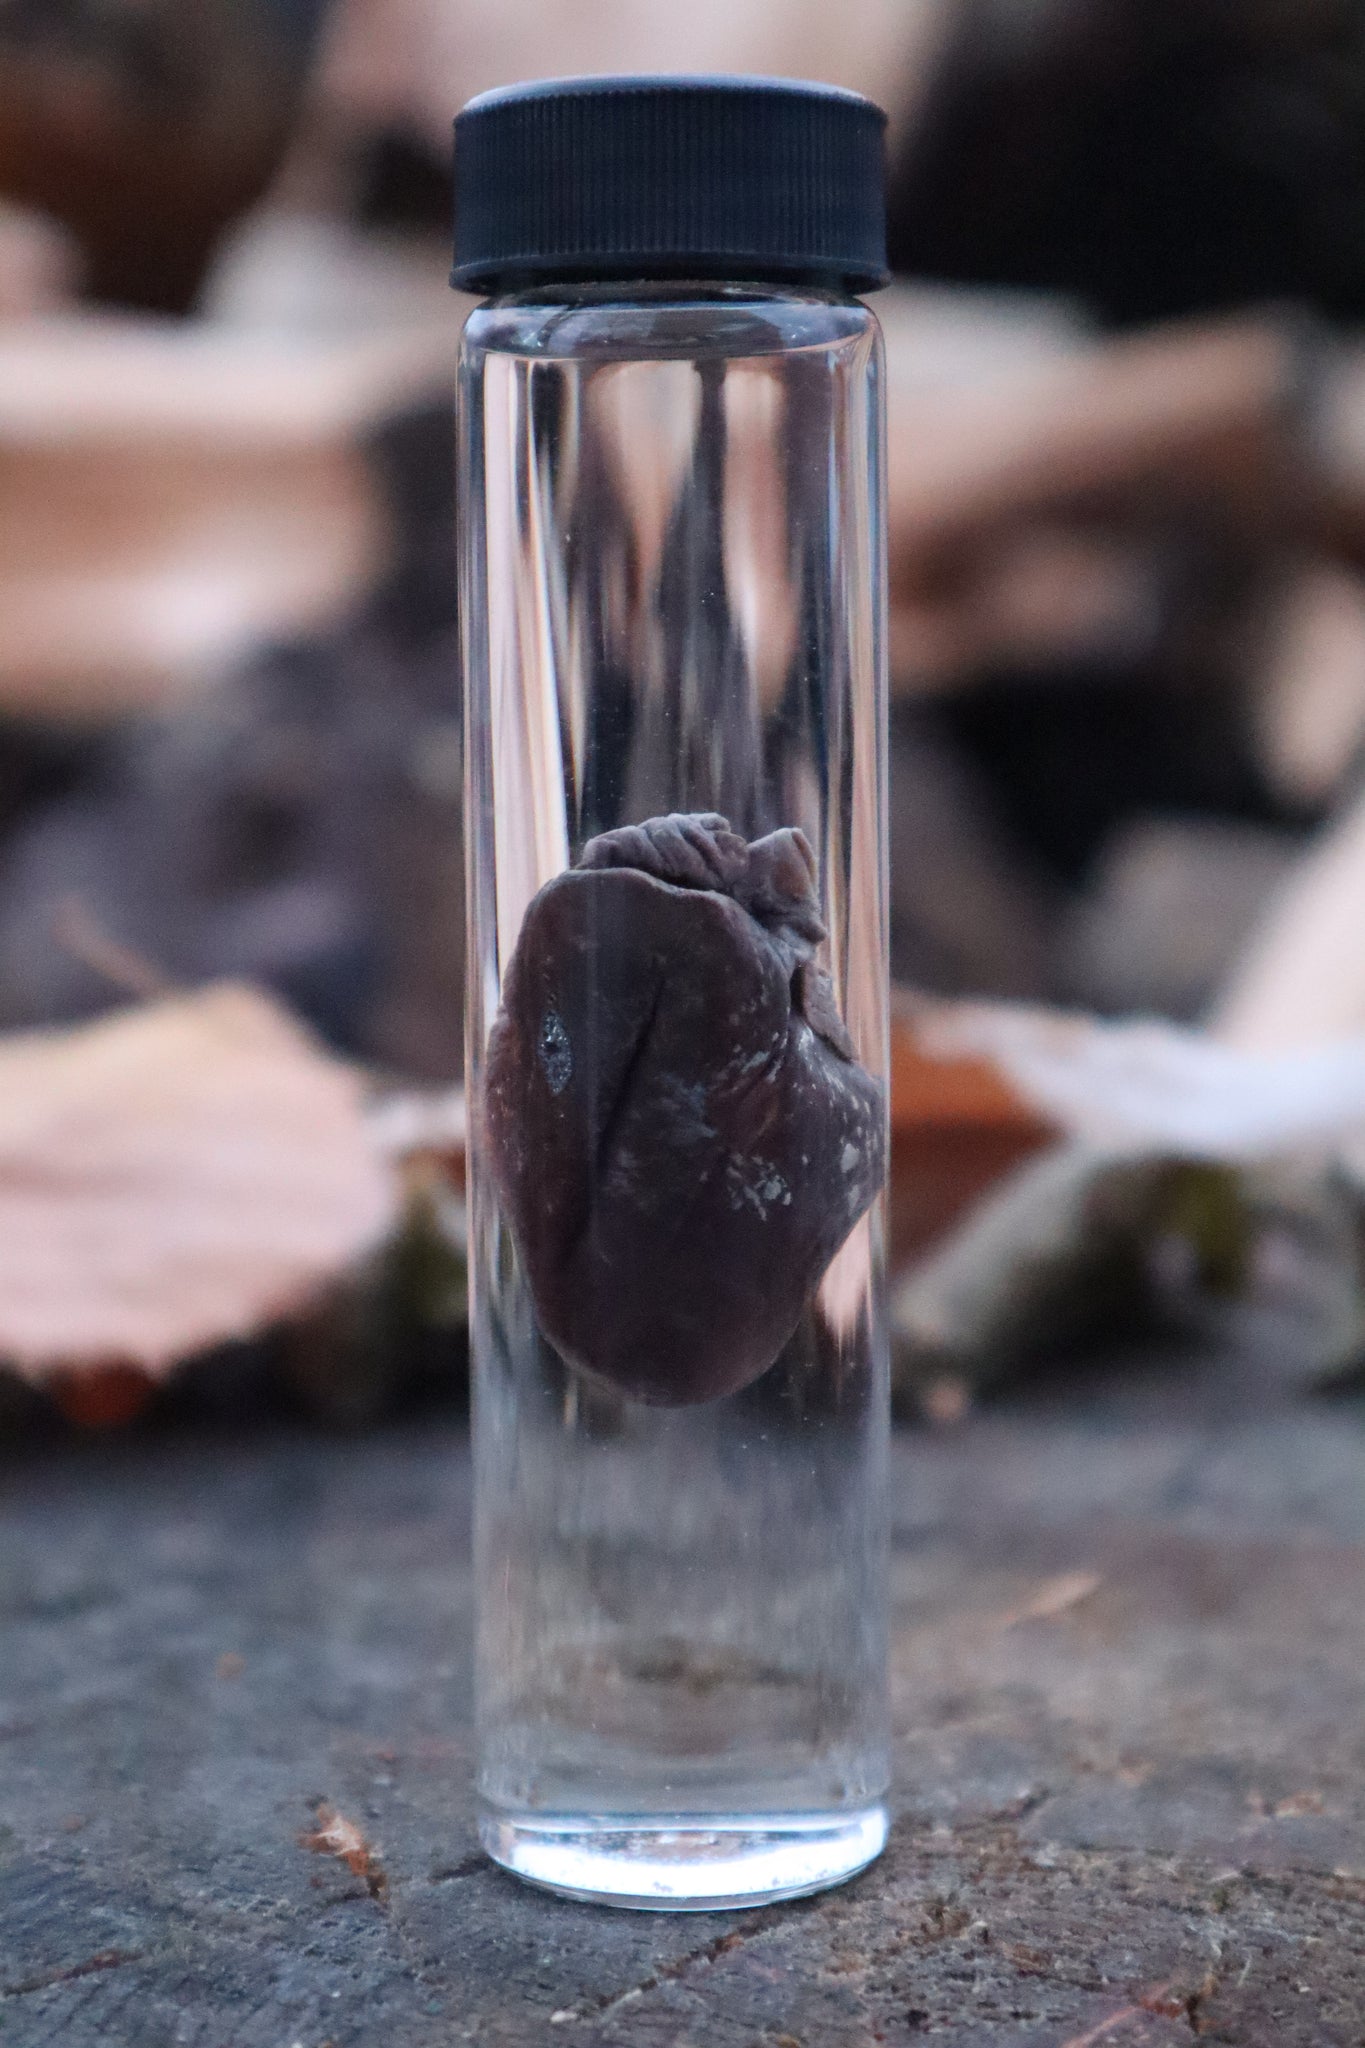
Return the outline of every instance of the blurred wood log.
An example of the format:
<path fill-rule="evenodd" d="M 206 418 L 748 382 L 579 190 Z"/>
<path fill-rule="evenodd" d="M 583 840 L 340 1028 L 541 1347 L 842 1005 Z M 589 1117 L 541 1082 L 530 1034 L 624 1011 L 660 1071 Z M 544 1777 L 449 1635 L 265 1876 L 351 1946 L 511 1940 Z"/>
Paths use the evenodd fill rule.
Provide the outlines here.
<path fill-rule="evenodd" d="M 867 93 L 889 107 L 898 126 L 904 120 L 941 37 L 945 0 L 850 0 L 833 10 L 822 0 L 746 0 L 745 6 L 678 7 L 669 0 L 538 0 L 534 7 L 450 6 L 443 0 L 340 0 L 326 43 L 315 102 L 327 127 L 355 133 L 403 124 L 424 135 L 431 150 L 447 155 L 452 114 L 469 96 L 513 79 L 596 73 L 743 72 L 825 80 Z"/>
<path fill-rule="evenodd" d="M 1086 891 L 1066 917 L 1061 969 L 1070 1001 L 1113 1015 L 1137 1013 L 1191 1020 L 1204 1011 L 1301 853 L 1301 837 L 1284 829 L 1216 817 L 1193 815 L 1177 819 L 1144 815 L 1117 829 L 1109 838 Z"/>
<path fill-rule="evenodd" d="M 1304 335 L 1294 322 L 1252 318 L 1172 326 L 1135 338 L 1095 342 L 1044 300 L 916 290 L 893 290 L 887 296 L 890 651 L 895 689 L 904 696 L 933 697 L 991 672 L 1016 676 L 1081 665 L 1106 671 L 1157 670 L 1172 681 L 1239 686 L 1247 663 L 1247 609 L 1260 626 L 1255 591 L 1280 573 L 1279 552 L 1328 519 L 1326 487 L 1309 432 Z"/>
<path fill-rule="evenodd" d="M 923 698 L 959 686 L 963 678 L 997 669 L 1038 671 L 1089 660 L 1140 659 L 1158 643 L 1170 609 L 1168 592 L 1170 548 L 1146 533 L 1115 533 L 1073 521 L 1069 527 L 1046 515 L 1035 521 L 1021 519 L 964 539 L 960 563 L 924 588 L 896 592 L 889 612 L 889 656 L 898 695 Z M 891 537 L 902 572 L 906 565 L 899 529 Z"/>
<path fill-rule="evenodd" d="M 1249 680 L 1260 754 L 1273 785 L 1289 802 L 1306 808 L 1331 803 L 1365 743 L 1365 577 L 1345 564 L 1311 558 L 1295 567 L 1266 608 L 1259 658 L 1253 658 Z"/>
<path fill-rule="evenodd" d="M 1170 323 L 1133 337 L 1096 341 L 1063 303 L 1037 294 L 896 286 L 876 300 L 887 347 L 889 522 L 893 667 L 901 687 L 932 691 L 988 660 L 1048 661 L 1149 633 L 1161 586 L 1156 562 L 1174 527 L 1194 517 L 1244 547 L 1315 547 L 1322 563 L 1268 620 L 1271 643 L 1263 662 L 1340 667 L 1353 609 L 1332 562 L 1365 569 L 1365 348 L 1332 339 L 1300 317 L 1237 316 L 1215 321 Z"/>
<path fill-rule="evenodd" d="M 1356 570 L 1365 570 L 1365 347 L 1356 339 L 1339 339 L 1321 349 L 1316 381 L 1305 423 L 1316 490 L 1317 527 L 1321 544 L 1328 553 L 1345 559 Z"/>
<path fill-rule="evenodd" d="M 0 709 L 89 716 L 163 701 L 183 678 L 235 659 L 263 637 L 308 630 L 374 577 L 383 551 L 383 531 L 354 443 L 375 416 L 447 378 L 450 334 L 425 319 L 401 334 L 268 339 L 217 326 L 180 332 L 118 321 L 62 322 L 0 334 Z M 918 688 L 941 687 L 992 656 L 1044 660 L 1099 644 L 1133 646 L 1158 612 L 1151 548 L 1131 520 L 1197 502 L 1240 524 L 1284 521 L 1298 462 L 1286 408 L 1293 349 L 1274 325 L 1243 323 L 1088 349 L 1066 317 L 1029 302 L 1012 314 L 912 293 L 891 295 L 888 310 L 893 647 L 898 675 Z"/>
<path fill-rule="evenodd" d="M 63 221 L 82 247 L 87 288 L 95 298 L 145 310 L 180 313 L 190 309 L 219 234 L 261 193 L 280 160 L 288 135 L 320 0 L 8 0 L 0 9 L 0 190 Z"/>
<path fill-rule="evenodd" d="M 1136 323 L 1246 305 L 1302 302 L 1343 318 L 1359 318 L 1365 301 L 1365 9 L 1355 0 L 1032 0 L 959 0 L 948 10 L 949 32 L 891 180 L 892 264 L 917 274 L 1074 292 L 1112 321 Z"/>
<path fill-rule="evenodd" d="M 386 515 L 359 445 L 374 423 L 448 379 L 449 343 L 418 332 L 330 341 L 82 316 L 0 329 L 0 712 L 99 722 L 163 704 L 263 643 L 323 625 L 374 584 L 387 559 Z"/>
<path fill-rule="evenodd" d="M 944 994 L 971 994 L 1043 1000 L 1055 987 L 1057 894 L 1000 819 L 989 789 L 925 715 L 913 707 L 897 705 L 891 726 L 889 810 L 892 974 L 898 981 Z"/>
<path fill-rule="evenodd" d="M 974 1392 L 1036 1360 L 1104 1339 L 1115 1343 L 1150 1331 L 1158 1302 L 1151 1250 L 1177 1212 L 1188 1177 L 1200 1170 L 1159 1156 L 1108 1157 L 1082 1145 L 1061 1143 L 999 1180 L 973 1207 L 961 1228 L 899 1280 L 891 1296 L 895 1395 L 904 1412 L 944 1421 L 960 1419 Z M 1225 1202 L 1237 1200 L 1232 1175 L 1223 1175 Z"/>
<path fill-rule="evenodd" d="M 71 302 L 80 272 L 77 253 L 69 237 L 51 219 L 36 212 L 0 201 L 0 321 L 52 312 Z"/>
<path fill-rule="evenodd" d="M 448 364 L 452 341 L 478 299 L 452 290 L 449 281 L 450 235 L 364 227 L 324 209 L 327 195 L 309 205 L 267 202 L 247 216 L 222 242 L 200 299 L 203 318 L 212 324 L 294 335 L 352 337 L 420 328 L 439 336 Z"/>
<path fill-rule="evenodd" d="M 1365 799 L 1359 798 L 1326 830 L 1273 901 L 1214 1007 L 1209 1027 L 1224 1043 L 1253 1052 L 1284 1052 L 1323 1044 L 1365 1032 L 1365 950 L 1360 943 L 1365 916 Z"/>
<path fill-rule="evenodd" d="M 58 925 L 73 897 L 108 937 L 153 961 L 181 987 L 232 977 L 271 988 L 334 1046 L 388 1073 L 451 1080 L 461 1069 L 463 885 L 455 600 L 450 400 L 448 394 L 387 420 L 365 439 L 365 469 L 392 515 L 393 559 L 372 595 L 350 592 L 336 628 L 268 646 L 194 694 L 182 687 L 166 716 L 132 717 L 98 743 L 98 771 L 40 807 L 36 796 L 6 849 L 5 886 L 0 892 L 0 1023 L 18 1027 L 66 1021 L 108 1008 L 110 983 L 58 941 Z"/>
<path fill-rule="evenodd" d="M 903 601 L 934 590 L 986 536 L 1067 509 L 1095 514 L 1214 502 L 1252 531 L 1282 523 L 1303 477 L 1294 409 L 1298 363 L 1291 335 L 1268 320 L 1243 319 L 1171 328 L 1089 349 L 1059 348 L 1051 361 L 1030 361 L 951 392 L 924 379 L 921 360 L 892 342 L 888 357 L 889 500 L 893 593 Z"/>

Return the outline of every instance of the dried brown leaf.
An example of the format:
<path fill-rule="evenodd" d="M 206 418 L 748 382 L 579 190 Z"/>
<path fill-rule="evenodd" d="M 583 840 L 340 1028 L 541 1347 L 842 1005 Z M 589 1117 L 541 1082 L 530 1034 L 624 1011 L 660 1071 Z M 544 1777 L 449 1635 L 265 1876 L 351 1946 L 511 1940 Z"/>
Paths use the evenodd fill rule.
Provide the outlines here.
<path fill-rule="evenodd" d="M 1102 1575 L 1092 1570 L 1077 1570 L 1060 1574 L 1043 1582 L 1026 1601 L 1001 1618 L 1001 1627 L 1012 1627 L 1026 1621 L 1053 1619 L 1075 1607 L 1092 1596 L 1103 1583 Z"/>
<path fill-rule="evenodd" d="M 19 1035 L 0 1042 L 0 1356 L 33 1382 L 49 1383 L 78 1420 L 123 1420 L 149 1386 L 182 1360 L 306 1310 L 391 1232 L 399 1209 L 395 1175 L 368 1135 L 359 1076 L 323 1051 L 271 998 L 245 987 L 224 984 L 196 994 L 143 1005 L 77 1030 Z"/>
<path fill-rule="evenodd" d="M 1061 2048 L 1099 2048 L 1135 2022 L 1140 2021 L 1147 2015 L 1170 2016 L 1169 1984 L 1161 1983 L 1137 1994 L 1132 2002 L 1112 2012 L 1095 2026 L 1061 2044 Z M 1176 2009 L 1183 2014 L 1182 2006 Z"/>
<path fill-rule="evenodd" d="M 316 1809 L 316 1827 L 300 1836 L 300 1846 L 315 1853 L 331 1855 L 343 1863 L 354 1875 L 363 1879 L 372 1897 L 381 1898 L 387 1893 L 387 1880 L 376 1853 L 358 1826 L 337 1809 L 325 1804 Z"/>

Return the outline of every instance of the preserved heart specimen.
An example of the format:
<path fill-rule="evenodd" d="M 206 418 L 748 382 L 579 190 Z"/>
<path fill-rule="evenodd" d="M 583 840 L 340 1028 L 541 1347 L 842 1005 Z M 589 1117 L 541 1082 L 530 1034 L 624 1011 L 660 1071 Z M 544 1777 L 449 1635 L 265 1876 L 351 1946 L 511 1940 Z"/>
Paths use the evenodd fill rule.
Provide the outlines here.
<path fill-rule="evenodd" d="M 549 882 L 530 903 L 503 984 L 503 1004 L 489 1036 L 483 1103 L 483 1137 L 544 1333 L 570 1365 L 641 1401 L 667 1405 L 707 1401 L 736 1391 L 765 1373 L 791 1336 L 831 1259 L 880 1190 L 886 1161 L 884 1089 L 858 1062 L 815 951 L 826 934 L 817 909 L 815 859 L 802 832 L 785 828 L 748 844 L 716 814 L 660 817 L 589 841 L 577 866 Z"/>

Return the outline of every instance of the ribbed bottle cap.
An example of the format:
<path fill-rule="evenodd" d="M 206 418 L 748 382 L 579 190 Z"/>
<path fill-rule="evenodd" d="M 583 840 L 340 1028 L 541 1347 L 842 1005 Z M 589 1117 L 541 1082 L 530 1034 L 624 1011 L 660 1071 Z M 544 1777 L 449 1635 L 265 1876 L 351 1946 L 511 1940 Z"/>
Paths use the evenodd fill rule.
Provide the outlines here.
<path fill-rule="evenodd" d="M 835 88 L 751 77 L 623 77 L 567 79 L 521 85 L 484 94 L 467 104 L 455 122 L 455 285 L 486 293 L 540 281 L 688 277 L 802 282 L 861 292 L 886 282 L 884 113 L 866 98 Z"/>

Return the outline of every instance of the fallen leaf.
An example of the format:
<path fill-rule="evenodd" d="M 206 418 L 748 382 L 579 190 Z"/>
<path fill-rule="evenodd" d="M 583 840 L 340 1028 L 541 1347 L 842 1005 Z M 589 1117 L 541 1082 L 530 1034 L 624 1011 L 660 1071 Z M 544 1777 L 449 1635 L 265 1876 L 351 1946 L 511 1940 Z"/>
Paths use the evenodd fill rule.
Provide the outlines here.
<path fill-rule="evenodd" d="M 80 1029 L 19 1035 L 0 1042 L 0 1357 L 32 1382 L 48 1385 L 70 1415 L 91 1424 L 122 1421 L 175 1364 L 307 1310 L 392 1232 L 400 1207 L 396 1175 L 367 1133 L 361 1076 L 325 1052 L 271 999 L 244 986 L 220 985 L 197 994 L 142 1005 Z"/>
<path fill-rule="evenodd" d="M 931 1040 L 941 1005 L 899 989 L 893 997 L 891 1044 L 891 1114 L 890 1247 L 893 1272 L 921 1255 L 968 1215 L 979 1198 L 1024 1161 L 1056 1141 L 1060 1131 L 1022 1097 L 991 1058 L 969 1053 L 959 1056 Z"/>
<path fill-rule="evenodd" d="M 1114 2011 L 1106 2018 L 1080 2035 L 1069 2037 L 1059 2048 L 1097 2048 L 1132 2022 L 1148 2015 L 1168 2016 L 1169 1984 L 1159 1984 L 1137 1995 L 1134 2001 Z"/>
<path fill-rule="evenodd" d="M 372 1897 L 383 1898 L 387 1892 L 387 1879 L 376 1853 L 356 1824 L 331 1805 L 322 1804 L 315 1810 L 316 1827 L 300 1836 L 300 1846 L 314 1853 L 331 1855 L 343 1863 L 356 1876 L 364 1880 Z"/>
<path fill-rule="evenodd" d="M 95 1369 L 61 1368 L 52 1375 L 50 1389 L 67 1419 L 81 1428 L 94 1429 L 116 1428 L 132 1420 L 146 1404 L 152 1390 L 152 1382 L 144 1371 L 115 1362 Z"/>
<path fill-rule="evenodd" d="M 246 1659 L 238 1652 L 225 1652 L 218 1658 L 216 1666 L 216 1676 L 221 1680 L 232 1681 L 238 1679 L 245 1670 Z"/>
<path fill-rule="evenodd" d="M 1116 1155 L 1164 1156 L 1241 1165 L 1300 1152 L 1332 1157 L 1353 1142 L 1365 1145 L 1365 1034 L 1273 1054 L 1243 1050 L 1203 1032 L 1151 1019 L 1116 1021 L 1005 1003 L 920 1002 L 912 1013 L 918 1048 L 928 1060 L 985 1062 L 1019 1103 L 1077 1140 Z"/>
<path fill-rule="evenodd" d="M 1049 1142 L 1059 1132 L 1008 1077 L 989 1040 L 981 1051 L 973 1044 L 959 1052 L 952 1033 L 964 1014 L 973 1022 L 991 1006 L 961 1004 L 924 996 L 903 987 L 893 993 L 891 1055 L 893 1127 L 899 1132 L 921 1126 L 997 1128 L 1014 1132 L 1023 1143 Z"/>
<path fill-rule="evenodd" d="M 1309 1789 L 1290 1794 L 1276 1802 L 1272 1810 L 1275 1818 L 1286 1818 L 1321 1815 L 1326 1811 L 1326 1800 L 1321 1792 Z"/>
<path fill-rule="evenodd" d="M 1103 1583 L 1101 1574 L 1086 1569 L 1062 1574 L 1043 1582 L 1026 1602 L 1002 1617 L 1000 1626 L 1011 1627 L 1025 1621 L 1053 1619 L 1089 1598 Z"/>
<path fill-rule="evenodd" d="M 435 1161 L 445 1172 L 454 1188 L 464 1188 L 468 1123 L 466 1102 L 463 1088 L 436 1090 L 407 1089 L 388 1096 L 372 1105 L 367 1121 L 373 1141 L 383 1155 L 408 1169 Z"/>

